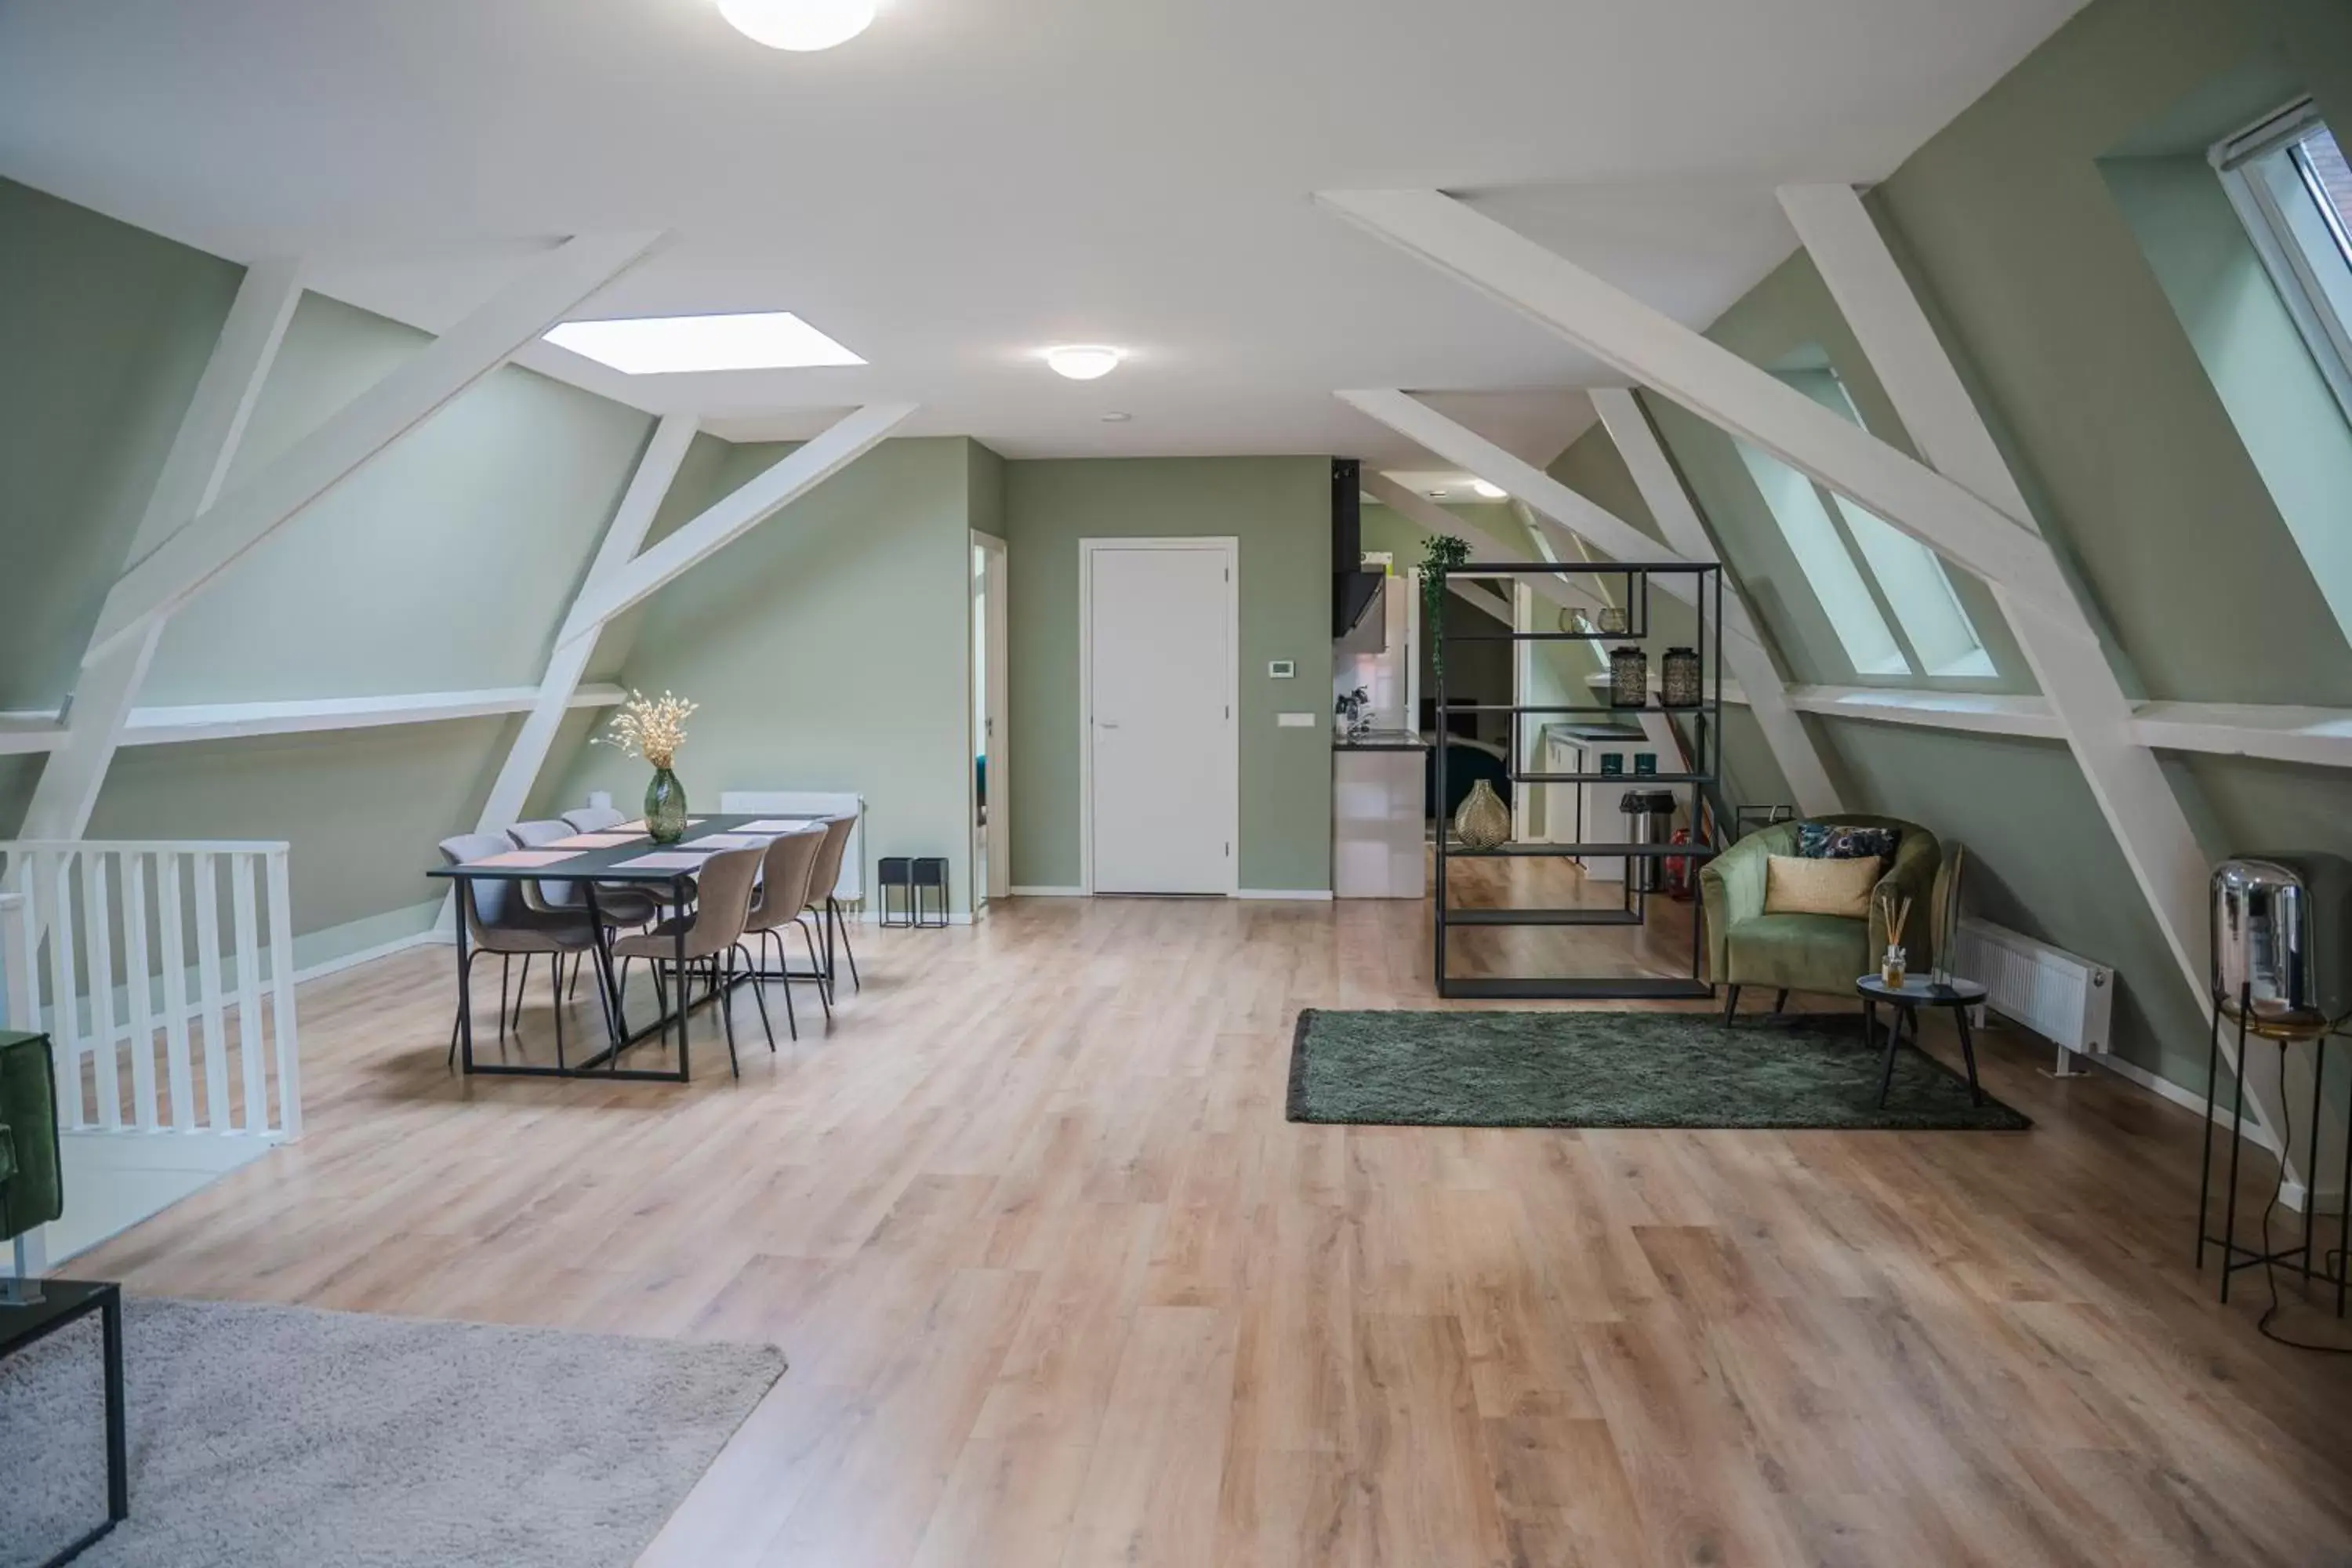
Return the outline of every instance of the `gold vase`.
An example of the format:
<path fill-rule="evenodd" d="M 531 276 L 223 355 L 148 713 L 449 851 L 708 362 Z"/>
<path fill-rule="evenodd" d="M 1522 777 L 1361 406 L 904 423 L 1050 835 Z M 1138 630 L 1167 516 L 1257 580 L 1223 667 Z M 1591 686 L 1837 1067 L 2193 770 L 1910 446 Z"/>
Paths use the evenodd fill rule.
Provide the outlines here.
<path fill-rule="evenodd" d="M 1503 844 L 1511 837 L 1511 815 L 1485 778 L 1475 781 L 1470 794 L 1464 799 L 1454 818 L 1454 837 L 1463 847 L 1473 849 L 1489 849 Z"/>

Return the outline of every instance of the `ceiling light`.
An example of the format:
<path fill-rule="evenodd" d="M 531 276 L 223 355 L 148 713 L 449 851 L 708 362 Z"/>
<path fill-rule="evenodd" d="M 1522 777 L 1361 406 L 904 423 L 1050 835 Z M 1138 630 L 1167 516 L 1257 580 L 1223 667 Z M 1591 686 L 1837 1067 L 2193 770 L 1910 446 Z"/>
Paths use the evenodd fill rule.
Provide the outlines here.
<path fill-rule="evenodd" d="M 1100 421 L 1108 423 L 1119 423 L 1129 422 L 1134 417 L 1130 413 L 1120 411 L 1108 411 L 1099 416 Z"/>
<path fill-rule="evenodd" d="M 1470 485 L 1473 491 L 1481 498 L 1491 500 L 1504 499 L 1507 493 L 1503 488 L 1483 479 L 1473 479 Z"/>
<path fill-rule="evenodd" d="M 855 365 L 867 363 L 789 311 L 755 313 L 662 317 L 564 322 L 546 332 L 546 340 L 630 375 Z"/>
<path fill-rule="evenodd" d="M 717 0 L 719 11 L 730 24 L 755 41 L 773 48 L 801 52 L 823 50 L 844 43 L 864 31 L 876 17 L 877 0 Z"/>
<path fill-rule="evenodd" d="M 1115 348 L 1091 345 L 1068 345 L 1046 349 L 1043 356 L 1051 369 L 1066 378 L 1083 381 L 1097 379 L 1108 374 L 1121 363 L 1123 353 Z"/>

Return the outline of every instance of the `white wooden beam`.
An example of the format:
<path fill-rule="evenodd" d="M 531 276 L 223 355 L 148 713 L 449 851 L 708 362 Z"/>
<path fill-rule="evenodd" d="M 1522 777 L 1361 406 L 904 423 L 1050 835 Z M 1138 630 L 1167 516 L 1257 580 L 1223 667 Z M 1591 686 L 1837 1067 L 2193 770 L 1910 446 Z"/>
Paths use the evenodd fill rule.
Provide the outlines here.
<path fill-rule="evenodd" d="M 2160 763 L 2135 732 L 2133 710 L 2079 602 L 2070 593 L 2056 605 L 2018 592 L 2009 581 L 1994 576 L 1990 583 L 2171 950 L 2181 975 L 2201 1004 L 2207 997 L 2209 865 Z M 1914 442 L 1936 467 L 2024 529 L 2032 510 L 1859 195 L 1845 184 L 1781 188 L 1781 202 Z"/>
<path fill-rule="evenodd" d="M 637 556 L 606 580 L 583 590 L 557 637 L 559 647 L 591 636 L 608 620 L 638 603 L 732 540 L 807 492 L 875 446 L 916 410 L 916 404 L 877 404 L 856 409 Z"/>
<path fill-rule="evenodd" d="M 1987 578 L 2195 1003 L 2209 1016 L 2210 866 L 2181 803 L 2139 731 L 2139 721 L 2084 610 L 2072 590 L 2047 599 L 1997 572 Z M 1850 185 L 1782 186 L 1780 202 L 1916 447 L 1935 467 L 2021 530 L 2032 530 L 2032 509 L 1869 212 Z M 2246 1072 L 2248 1100 L 2265 1128 L 2281 1127 L 2287 1089 L 2274 1066 L 2260 1061 Z M 2294 1178 L 2307 1178 L 2291 1154 L 2284 1157 Z M 2223 1055 L 2236 1066 L 2233 1042 L 2224 1041 Z"/>
<path fill-rule="evenodd" d="M 575 236 L 532 262 L 523 275 L 339 411 L 268 467 L 177 528 L 120 578 L 108 596 L 84 664 L 91 668 L 198 593 L 307 506 L 546 331 L 651 249 L 657 234 Z"/>
<path fill-rule="evenodd" d="M 1619 562 L 1675 561 L 1681 559 L 1672 549 L 1532 465 L 1403 391 L 1383 389 L 1340 391 L 1339 398 L 1450 463 L 1527 502 L 1538 518 L 1585 540 L 1606 555 Z M 1656 584 L 1689 603 L 1698 592 L 1693 583 L 1675 576 L 1660 576 Z"/>
<path fill-rule="evenodd" d="M 488 795 L 478 822 L 478 832 L 496 831 L 519 819 L 549 752 L 596 644 L 593 636 L 582 636 L 555 645 L 531 704 Z M 583 582 L 580 598 L 616 577 L 635 556 L 670 488 L 696 435 L 698 421 L 692 416 L 670 416 L 658 423 Z"/>
<path fill-rule="evenodd" d="M 2156 701 L 2137 704 L 2133 729 L 2141 744 L 2158 749 L 2255 758 L 2318 766 L 2352 767 L 2352 710 L 2305 707 Z"/>
<path fill-rule="evenodd" d="M 1766 650 L 1743 592 L 1727 569 L 1724 601 L 1726 624 L 1745 636 L 1726 638 L 1724 652 L 1801 813 L 1814 816 L 1843 810 L 1843 801 L 1811 736 L 1783 695 L 1784 683 Z M 1669 543 L 1686 559 L 1721 561 L 1712 535 L 1634 395 L 1628 389 L 1598 389 L 1591 395 L 1603 427 L 1619 452 L 1644 501 Z"/>
<path fill-rule="evenodd" d="M 1879 440 L 1760 369 L 1512 229 L 1434 190 L 1319 192 L 1317 200 L 1380 237 L 1527 314 L 1596 357 L 1850 498 L 1898 529 L 2053 616 L 2075 613 L 2071 593 L 2048 547 L 2032 531 L 1956 481 Z"/>
<path fill-rule="evenodd" d="M 1978 733 L 2020 736 L 2047 741 L 2063 741 L 2064 730 L 2045 699 L 2039 696 L 1864 687 L 1804 685 L 1787 688 L 1787 700 L 1794 710 L 1823 716 Z"/>
<path fill-rule="evenodd" d="M 1449 574 L 1446 579 L 1446 586 L 1471 605 L 1507 626 L 1514 626 L 1514 614 L 1511 605 L 1499 592 L 1481 585 L 1475 580 Z"/>
<path fill-rule="evenodd" d="M 540 695 L 539 687 L 509 688 L 342 698 L 166 706 L 133 709 L 121 743 L 132 746 L 341 731 L 529 712 Z M 567 703 L 573 708 L 608 707 L 619 703 L 625 695 L 616 685 L 603 684 L 573 689 Z"/>
<path fill-rule="evenodd" d="M 1386 475 L 1365 469 L 1359 488 L 1365 496 L 1400 514 L 1429 533 L 1457 536 L 1472 548 L 1475 558 L 1498 562 L 1511 562 L 1530 559 L 1523 550 L 1465 520 Z M 1535 576 L 1529 583 L 1536 592 L 1563 608 L 1580 608 L 1594 615 L 1606 606 L 1605 599 L 1570 574 Z"/>
<path fill-rule="evenodd" d="M 173 441 L 128 552 L 126 570 L 150 556 L 183 524 L 215 503 L 302 291 L 299 264 L 270 259 L 248 267 Z M 94 639 L 60 721 L 60 742 L 45 764 L 21 829 L 27 837 L 75 840 L 84 832 L 160 637 L 163 623 L 159 617 L 100 657 Z"/>

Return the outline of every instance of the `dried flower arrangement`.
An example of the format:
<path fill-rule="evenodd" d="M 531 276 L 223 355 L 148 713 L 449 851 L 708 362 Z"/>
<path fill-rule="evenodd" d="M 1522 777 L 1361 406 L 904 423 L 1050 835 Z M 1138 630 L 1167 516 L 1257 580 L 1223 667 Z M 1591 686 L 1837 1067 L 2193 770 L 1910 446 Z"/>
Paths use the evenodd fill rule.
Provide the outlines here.
<path fill-rule="evenodd" d="M 609 744 L 661 770 L 670 769 L 676 753 L 686 742 L 685 721 L 699 705 L 665 690 L 658 700 L 648 699 L 634 689 L 629 698 L 614 714 L 604 735 L 594 738 L 593 743 Z"/>

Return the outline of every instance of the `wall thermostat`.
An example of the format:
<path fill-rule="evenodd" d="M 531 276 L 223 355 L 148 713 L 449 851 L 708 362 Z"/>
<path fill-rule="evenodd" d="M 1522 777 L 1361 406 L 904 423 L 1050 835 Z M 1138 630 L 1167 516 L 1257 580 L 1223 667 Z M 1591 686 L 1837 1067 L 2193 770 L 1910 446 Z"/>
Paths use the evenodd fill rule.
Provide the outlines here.
<path fill-rule="evenodd" d="M 1270 660 L 1267 668 L 1268 677 L 1272 679 L 1295 679 L 1295 661 L 1290 659 Z"/>

